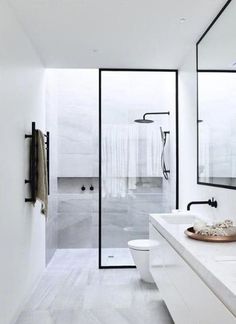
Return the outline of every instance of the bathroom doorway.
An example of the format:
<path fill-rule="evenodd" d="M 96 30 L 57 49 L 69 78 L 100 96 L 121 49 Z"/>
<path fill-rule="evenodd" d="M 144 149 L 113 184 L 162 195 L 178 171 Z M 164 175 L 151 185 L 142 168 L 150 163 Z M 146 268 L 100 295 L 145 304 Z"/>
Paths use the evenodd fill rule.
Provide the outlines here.
<path fill-rule="evenodd" d="M 122 268 L 135 266 L 128 248 L 128 241 L 135 239 L 148 239 L 149 213 L 168 213 L 173 209 L 178 208 L 178 70 L 138 70 L 116 69 L 99 69 L 99 76 L 99 268 Z"/>

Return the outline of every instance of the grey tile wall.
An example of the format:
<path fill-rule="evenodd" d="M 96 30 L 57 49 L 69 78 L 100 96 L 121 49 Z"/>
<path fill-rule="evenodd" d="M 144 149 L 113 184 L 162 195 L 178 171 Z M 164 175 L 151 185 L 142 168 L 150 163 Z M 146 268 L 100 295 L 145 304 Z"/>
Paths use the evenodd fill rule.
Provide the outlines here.
<path fill-rule="evenodd" d="M 57 81 L 58 115 L 58 177 L 98 177 L 98 87 L 98 70 L 92 70 L 76 69 L 72 71 L 58 71 L 56 75 Z"/>
<path fill-rule="evenodd" d="M 80 178 L 76 177 L 72 178 L 67 178 L 58 178 L 58 248 L 94 248 L 98 247 L 98 178 Z M 84 184 L 86 190 L 82 192 L 81 188 Z M 94 189 L 93 191 L 89 190 L 91 185 L 93 185 Z"/>
<path fill-rule="evenodd" d="M 167 193 L 163 189 L 163 179 L 156 177 L 141 177 L 137 179 L 137 186 L 135 190 L 130 190 L 130 193 L 124 198 L 103 198 L 102 203 L 102 247 L 107 248 L 114 247 L 119 248 L 123 248 L 127 247 L 127 241 L 135 239 L 143 239 L 148 238 L 148 233 L 149 213 L 166 212 L 170 211 L 171 208 Z"/>
<path fill-rule="evenodd" d="M 58 233 L 57 234 L 58 229 L 57 206 L 57 197 L 54 193 L 49 197 L 48 212 L 48 216 L 46 224 L 46 263 L 47 265 L 53 256 L 57 248 L 58 244 L 57 245 Z"/>
<path fill-rule="evenodd" d="M 110 248 L 114 247 L 119 248 L 127 247 L 127 242 L 132 239 L 148 238 L 148 227 L 149 213 L 165 212 L 170 211 L 170 203 L 167 195 L 163 190 L 164 187 L 162 178 L 148 178 L 137 178 L 137 188 L 133 190 L 124 198 L 112 198 L 110 197 L 102 199 L 102 247 L 106 248 Z M 58 248 L 94 248 L 98 247 L 98 178 L 77 178 L 58 178 Z M 94 187 L 94 191 L 89 190 L 91 183 Z M 86 187 L 85 191 L 80 190 L 83 185 Z"/>

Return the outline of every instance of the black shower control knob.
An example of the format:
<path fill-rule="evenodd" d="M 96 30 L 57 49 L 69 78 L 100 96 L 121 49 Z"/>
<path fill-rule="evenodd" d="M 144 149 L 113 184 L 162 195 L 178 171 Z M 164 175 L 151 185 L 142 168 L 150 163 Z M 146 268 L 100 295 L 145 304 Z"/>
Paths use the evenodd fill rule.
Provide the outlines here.
<path fill-rule="evenodd" d="M 93 185 L 91 185 L 90 188 L 91 191 L 95 190 L 94 189 Z"/>
<path fill-rule="evenodd" d="M 83 185 L 81 188 L 82 191 L 85 191 L 86 189 L 87 188 Z"/>

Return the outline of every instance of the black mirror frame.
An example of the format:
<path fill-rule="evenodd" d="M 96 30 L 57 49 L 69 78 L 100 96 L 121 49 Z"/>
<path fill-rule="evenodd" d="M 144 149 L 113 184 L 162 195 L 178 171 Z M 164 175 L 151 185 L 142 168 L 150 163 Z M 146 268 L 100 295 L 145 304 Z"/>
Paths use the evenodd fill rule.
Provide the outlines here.
<path fill-rule="evenodd" d="M 229 73 L 228 72 L 232 73 L 236 73 L 236 71 L 232 70 L 215 70 L 199 69 L 199 62 L 198 47 L 200 43 L 206 35 L 214 25 L 229 5 L 232 1 L 233 0 L 228 0 L 220 11 L 205 31 L 197 42 L 196 45 L 196 69 L 197 89 L 197 121 L 196 119 L 197 127 L 197 184 L 202 185 L 215 187 L 219 187 L 229 189 L 236 190 L 236 186 L 232 186 L 228 185 L 218 184 L 207 182 L 203 182 L 198 179 L 200 179 L 199 174 L 199 94 L 198 77 L 198 73 L 210 72 L 214 73 L 215 72 Z"/>

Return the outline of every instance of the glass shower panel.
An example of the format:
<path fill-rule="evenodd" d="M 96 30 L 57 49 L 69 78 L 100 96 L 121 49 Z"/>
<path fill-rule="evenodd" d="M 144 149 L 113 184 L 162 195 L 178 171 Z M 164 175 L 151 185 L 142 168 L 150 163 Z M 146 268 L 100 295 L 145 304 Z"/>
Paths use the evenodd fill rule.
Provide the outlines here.
<path fill-rule="evenodd" d="M 176 97 L 175 72 L 111 70 L 101 70 L 100 87 L 100 128 L 101 132 L 100 143 L 100 164 L 101 175 L 100 210 L 100 266 L 129 266 L 134 265 L 128 246 L 128 241 L 135 239 L 144 239 L 148 238 L 149 213 L 155 213 L 168 212 L 175 207 L 175 184 L 176 176 L 175 163 L 176 159 L 175 144 L 175 111 Z M 137 118 L 143 120 L 143 114 L 155 112 L 166 114 L 145 115 L 146 123 L 136 123 Z M 163 161 L 165 165 L 166 172 L 163 176 Z M 147 123 L 147 119 L 154 121 Z M 163 153 L 163 140 L 165 144 Z"/>

